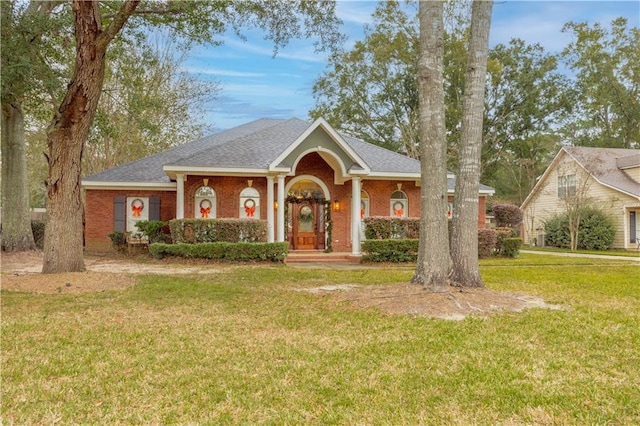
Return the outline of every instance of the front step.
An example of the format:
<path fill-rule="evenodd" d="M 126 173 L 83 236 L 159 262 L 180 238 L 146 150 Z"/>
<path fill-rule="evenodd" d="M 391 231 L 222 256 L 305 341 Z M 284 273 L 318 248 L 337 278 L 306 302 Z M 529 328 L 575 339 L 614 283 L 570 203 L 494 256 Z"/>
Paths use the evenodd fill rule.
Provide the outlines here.
<path fill-rule="evenodd" d="M 345 263 L 356 264 L 360 263 L 360 256 L 353 256 L 348 253 L 326 253 L 319 251 L 295 251 L 288 254 L 284 261 L 285 264 L 312 263 Z"/>

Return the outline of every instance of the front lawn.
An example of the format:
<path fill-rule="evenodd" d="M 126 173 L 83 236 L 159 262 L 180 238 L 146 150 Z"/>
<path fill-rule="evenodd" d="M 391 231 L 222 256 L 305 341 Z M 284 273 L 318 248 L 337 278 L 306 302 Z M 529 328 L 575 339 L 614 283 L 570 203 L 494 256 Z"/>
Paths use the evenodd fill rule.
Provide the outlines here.
<path fill-rule="evenodd" d="M 2 424 L 560 424 L 639 424 L 640 412 L 640 265 L 633 262 L 567 258 L 524 254 L 516 260 L 490 259 L 482 262 L 482 273 L 490 289 L 541 296 L 546 302 L 564 305 L 564 310 L 534 309 L 460 321 L 439 320 L 409 315 L 387 315 L 373 309 L 359 310 L 332 297 L 297 290 L 331 284 L 382 285 L 410 280 L 412 268 L 366 268 L 351 270 L 306 270 L 284 266 L 255 266 L 230 269 L 213 275 L 144 276 L 136 286 L 125 290 L 77 294 L 31 294 L 2 291 Z"/>

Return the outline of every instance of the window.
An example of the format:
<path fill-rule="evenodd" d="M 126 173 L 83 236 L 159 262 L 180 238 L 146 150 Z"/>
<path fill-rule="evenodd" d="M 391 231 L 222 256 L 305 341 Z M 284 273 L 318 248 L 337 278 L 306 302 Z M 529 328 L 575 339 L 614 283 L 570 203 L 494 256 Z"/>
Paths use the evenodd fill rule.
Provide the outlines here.
<path fill-rule="evenodd" d="M 198 188 L 195 195 L 195 210 L 194 214 L 195 218 L 204 218 L 202 219 L 215 218 L 216 216 L 216 205 L 215 192 L 212 187 L 207 186 L 203 186 Z"/>
<path fill-rule="evenodd" d="M 149 197 L 127 197 L 126 202 L 127 209 L 126 222 L 126 232 L 139 233 L 136 224 L 139 221 L 149 220 Z"/>
<path fill-rule="evenodd" d="M 393 192 L 391 196 L 390 205 L 390 215 L 393 217 L 407 217 L 408 211 L 408 200 L 406 194 L 402 191 L 398 190 Z"/>
<path fill-rule="evenodd" d="M 260 197 L 259 193 L 255 188 L 251 187 L 247 187 L 241 192 L 240 196 L 239 217 L 242 218 L 251 218 L 260 219 Z"/>
<path fill-rule="evenodd" d="M 557 188 L 558 198 L 563 199 L 561 198 L 571 197 L 576 195 L 576 177 L 575 173 L 570 175 L 564 175 L 558 176 L 557 181 Z"/>
<path fill-rule="evenodd" d="M 363 219 L 370 216 L 370 205 L 369 198 L 368 194 L 364 191 L 361 191 L 361 201 L 360 214 L 360 218 Z"/>

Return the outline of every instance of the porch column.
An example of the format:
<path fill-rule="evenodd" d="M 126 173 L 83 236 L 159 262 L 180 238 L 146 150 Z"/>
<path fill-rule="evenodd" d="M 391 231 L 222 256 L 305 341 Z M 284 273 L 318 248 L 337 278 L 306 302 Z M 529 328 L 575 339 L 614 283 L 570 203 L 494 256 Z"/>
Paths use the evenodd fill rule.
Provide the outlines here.
<path fill-rule="evenodd" d="M 361 218 L 359 212 L 360 212 L 361 198 L 361 183 L 359 177 L 352 177 L 352 192 L 351 215 L 351 229 L 352 255 L 356 256 L 361 254 L 360 247 L 360 226 Z"/>
<path fill-rule="evenodd" d="M 281 175 L 277 177 L 277 205 L 278 203 L 277 212 L 277 229 L 276 242 L 285 242 L 285 219 L 284 215 L 285 209 L 285 177 Z"/>
<path fill-rule="evenodd" d="M 176 177 L 177 188 L 176 199 L 176 219 L 184 219 L 184 186 L 185 174 L 177 174 Z"/>
<path fill-rule="evenodd" d="M 274 178 L 271 176 L 267 176 L 267 242 L 274 242 L 274 185 Z"/>

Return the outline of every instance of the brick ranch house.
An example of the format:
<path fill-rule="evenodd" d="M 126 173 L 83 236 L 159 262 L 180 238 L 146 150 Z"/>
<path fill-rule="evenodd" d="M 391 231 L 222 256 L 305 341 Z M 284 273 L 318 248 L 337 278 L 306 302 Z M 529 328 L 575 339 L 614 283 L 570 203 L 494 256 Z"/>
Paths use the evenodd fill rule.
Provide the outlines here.
<path fill-rule="evenodd" d="M 170 220 L 176 218 L 241 218 L 265 220 L 267 224 L 267 241 L 290 241 L 290 250 L 322 250 L 328 245 L 324 209 L 331 208 L 332 250 L 359 255 L 362 236 L 362 219 L 369 216 L 420 217 L 420 165 L 419 161 L 337 132 L 322 118 L 311 123 L 295 119 L 261 119 L 86 177 L 82 181 L 85 197 L 85 246 L 88 251 L 105 251 L 111 249 L 110 233 L 114 231 L 136 232 L 135 222 L 139 220 Z M 480 185 L 478 227 L 485 227 L 485 198 L 495 192 L 491 187 Z M 449 174 L 449 203 L 453 200 L 454 176 Z"/>

